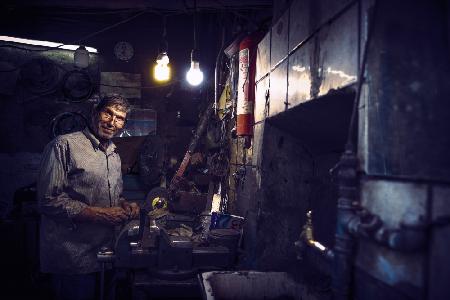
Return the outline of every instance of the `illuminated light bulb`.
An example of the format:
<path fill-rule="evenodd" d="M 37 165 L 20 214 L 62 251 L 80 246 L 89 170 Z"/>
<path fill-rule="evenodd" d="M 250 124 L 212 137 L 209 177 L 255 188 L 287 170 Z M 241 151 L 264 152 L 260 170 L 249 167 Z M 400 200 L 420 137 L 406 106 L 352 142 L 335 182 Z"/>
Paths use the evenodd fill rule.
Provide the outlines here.
<path fill-rule="evenodd" d="M 169 62 L 169 58 L 166 52 L 163 52 L 158 55 L 156 62 L 157 63 L 154 68 L 154 78 L 158 81 L 166 81 L 170 79 L 171 72 L 170 71 L 170 67 L 168 66 Z"/>
<path fill-rule="evenodd" d="M 78 46 L 80 47 L 76 49 L 74 53 L 74 65 L 79 68 L 87 68 L 89 65 L 89 53 L 87 49 L 83 46 Z"/>
<path fill-rule="evenodd" d="M 191 67 L 189 71 L 187 72 L 186 77 L 187 80 L 190 85 L 194 86 L 198 86 L 203 80 L 203 73 L 200 69 L 199 62 L 197 61 L 191 61 Z"/>

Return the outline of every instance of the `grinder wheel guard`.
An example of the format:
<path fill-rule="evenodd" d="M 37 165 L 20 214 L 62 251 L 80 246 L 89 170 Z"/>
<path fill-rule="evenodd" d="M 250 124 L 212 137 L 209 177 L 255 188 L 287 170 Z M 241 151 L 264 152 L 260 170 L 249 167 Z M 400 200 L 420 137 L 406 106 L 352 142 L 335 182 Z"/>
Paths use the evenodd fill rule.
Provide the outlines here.
<path fill-rule="evenodd" d="M 151 211 L 154 209 L 162 208 L 166 208 L 167 206 L 168 201 L 169 193 L 167 189 L 162 187 L 158 187 L 154 188 L 147 194 L 145 202 L 142 208 L 146 210 L 144 211 Z"/>

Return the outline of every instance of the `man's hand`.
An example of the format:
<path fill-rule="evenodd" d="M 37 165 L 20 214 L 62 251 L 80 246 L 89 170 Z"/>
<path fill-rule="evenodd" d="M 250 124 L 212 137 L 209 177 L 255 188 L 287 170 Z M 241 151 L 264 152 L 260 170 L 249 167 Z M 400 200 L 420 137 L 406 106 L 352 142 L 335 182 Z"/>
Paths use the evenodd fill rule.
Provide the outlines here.
<path fill-rule="evenodd" d="M 139 211 L 140 211 L 139 207 L 135 202 L 131 202 L 123 201 L 121 203 L 121 206 L 125 211 L 130 219 L 134 219 L 139 217 Z"/>
<path fill-rule="evenodd" d="M 75 217 L 75 221 L 84 222 L 92 222 L 99 223 L 107 225 L 119 225 L 128 220 L 129 219 L 128 215 L 124 209 L 120 207 L 107 207 L 105 208 L 101 207 L 86 207 L 82 212 Z"/>
<path fill-rule="evenodd" d="M 109 207 L 107 208 L 101 208 L 97 210 L 96 214 L 96 218 L 100 223 L 112 225 L 119 225 L 128 220 L 128 216 L 126 211 L 123 209 L 119 207 Z"/>

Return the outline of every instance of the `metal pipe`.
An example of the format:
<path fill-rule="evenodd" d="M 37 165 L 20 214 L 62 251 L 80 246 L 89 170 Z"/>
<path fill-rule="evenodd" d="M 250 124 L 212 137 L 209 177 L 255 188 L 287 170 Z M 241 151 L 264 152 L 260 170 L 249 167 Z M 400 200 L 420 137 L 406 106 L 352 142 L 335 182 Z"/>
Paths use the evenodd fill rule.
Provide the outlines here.
<path fill-rule="evenodd" d="M 215 71 L 215 81 L 214 102 L 214 111 L 217 115 L 217 110 L 218 102 L 220 95 L 220 81 L 219 74 L 221 71 L 221 67 L 220 65 L 222 56 L 224 52 L 225 48 L 225 28 L 223 28 L 222 37 L 222 45 L 216 58 Z"/>
<path fill-rule="evenodd" d="M 356 212 L 356 216 L 347 225 L 347 229 L 349 233 L 358 238 L 367 238 L 379 244 L 394 250 L 406 252 L 413 252 L 424 248 L 426 243 L 426 233 L 428 226 L 426 223 L 419 219 L 411 220 L 406 220 L 402 223 L 401 223 L 399 228 L 388 228 L 378 216 L 369 212 L 362 208 L 360 211 Z"/>
<path fill-rule="evenodd" d="M 332 278 L 332 287 L 334 294 L 334 299 L 342 300 L 346 300 L 351 298 L 350 288 L 351 290 L 353 271 L 353 262 L 355 243 L 354 238 L 348 229 L 350 223 L 358 222 L 358 217 L 355 212 L 355 207 L 352 205 L 358 201 L 357 194 L 359 182 L 357 173 L 358 161 L 356 154 L 357 150 L 356 143 L 354 143 L 357 122 L 355 121 L 357 115 L 364 78 L 371 39 L 374 31 L 378 2 L 379 1 L 375 0 L 374 4 L 367 36 L 364 46 L 363 55 L 358 76 L 357 90 L 354 101 L 345 150 L 338 164 L 338 176 L 339 186 L 337 210 L 337 222 L 335 238 L 334 254 L 335 254 Z"/>
<path fill-rule="evenodd" d="M 351 290 L 353 269 L 353 265 L 355 238 L 368 238 L 383 245 L 395 250 L 412 252 L 420 249 L 424 247 L 426 243 L 426 225 L 419 220 L 414 220 L 401 224 L 400 228 L 396 229 L 389 229 L 384 225 L 379 216 L 370 213 L 359 205 L 358 198 L 358 193 L 359 177 L 357 173 L 358 160 L 355 153 L 351 150 L 346 150 L 340 160 L 339 165 L 338 177 L 339 183 L 339 192 L 336 233 L 335 237 L 333 279 L 332 285 L 334 294 L 334 299 L 351 299 Z"/>
<path fill-rule="evenodd" d="M 307 247 L 313 249 L 328 259 L 333 261 L 332 284 L 334 299 L 351 299 L 351 291 L 353 271 L 353 260 L 355 252 L 355 239 L 360 238 L 365 238 L 396 251 L 411 252 L 423 249 L 426 245 L 428 224 L 419 219 L 407 220 L 400 224 L 400 228 L 388 228 L 378 215 L 371 213 L 359 205 L 358 196 L 359 177 L 357 172 L 358 160 L 353 151 L 347 150 L 342 156 L 338 165 L 339 194 L 338 203 L 337 222 L 334 251 L 314 239 L 312 220 L 312 212 L 308 210 L 306 223 L 303 228 L 299 241 L 294 242 L 299 254 L 297 258 L 302 259 L 303 253 Z"/>
<path fill-rule="evenodd" d="M 350 298 L 350 289 L 351 285 L 354 251 L 354 239 L 348 229 L 348 224 L 354 222 L 356 217 L 353 204 L 357 199 L 358 178 L 356 170 L 358 161 L 355 154 L 351 151 L 347 149 L 342 156 L 339 163 L 338 179 L 339 181 L 339 194 L 337 212 L 337 222 L 335 238 L 334 255 L 334 262 L 332 278 L 332 286 L 334 294 L 334 299 L 340 299 L 345 300 Z"/>

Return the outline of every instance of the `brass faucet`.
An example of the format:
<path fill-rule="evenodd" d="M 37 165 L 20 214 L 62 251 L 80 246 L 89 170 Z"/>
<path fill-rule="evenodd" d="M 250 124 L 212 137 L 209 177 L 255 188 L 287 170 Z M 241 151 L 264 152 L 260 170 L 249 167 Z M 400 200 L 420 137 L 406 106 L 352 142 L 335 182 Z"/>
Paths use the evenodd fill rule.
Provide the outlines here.
<path fill-rule="evenodd" d="M 334 255 L 333 251 L 323 245 L 319 242 L 314 239 L 314 231 L 312 221 L 312 212 L 310 209 L 306 214 L 307 219 L 305 225 L 304 225 L 300 234 L 300 239 L 294 243 L 295 247 L 298 249 L 297 254 L 297 259 L 302 259 L 305 250 L 308 246 L 318 251 L 322 254 L 326 256 L 327 258 L 332 259 Z"/>
<path fill-rule="evenodd" d="M 306 239 L 306 241 L 313 241 L 314 239 L 313 231 L 312 216 L 312 211 L 310 210 L 306 213 L 306 217 L 307 219 L 305 225 L 304 224 L 302 232 L 300 236 L 300 237 Z"/>

